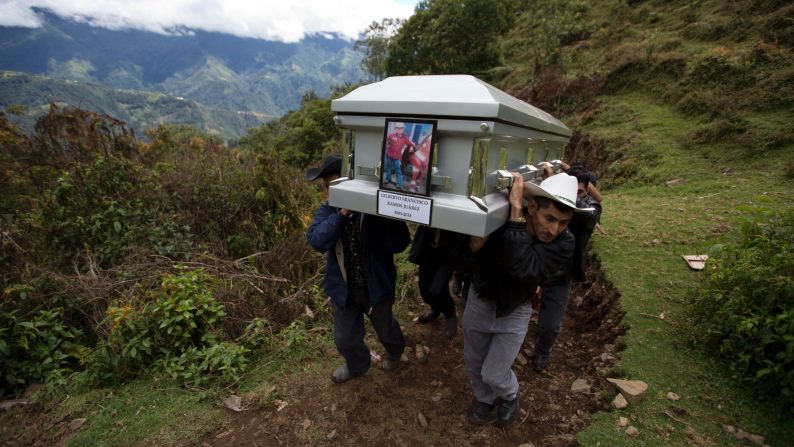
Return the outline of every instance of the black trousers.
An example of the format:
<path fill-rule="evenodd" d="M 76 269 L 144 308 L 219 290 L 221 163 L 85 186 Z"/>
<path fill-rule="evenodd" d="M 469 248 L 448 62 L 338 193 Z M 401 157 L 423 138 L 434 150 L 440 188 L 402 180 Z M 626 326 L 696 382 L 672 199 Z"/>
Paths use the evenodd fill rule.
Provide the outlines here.
<path fill-rule="evenodd" d="M 391 298 L 373 306 L 371 312 L 367 315 L 363 310 L 351 303 L 343 307 L 338 307 L 332 300 L 334 340 L 338 351 L 345 359 L 351 374 L 356 375 L 363 374 L 369 367 L 371 363 L 370 351 L 364 342 L 365 330 L 364 315 L 368 316 L 374 329 L 388 356 L 393 359 L 399 359 L 405 348 L 405 340 L 399 324 L 393 317 L 392 306 L 395 300 Z"/>
<path fill-rule="evenodd" d="M 426 262 L 419 265 L 418 283 L 421 296 L 424 302 L 428 304 L 434 312 L 443 313 L 446 317 L 451 317 L 455 315 L 455 304 L 449 292 L 449 283 L 452 277 L 454 270 L 452 263 L 448 260 L 440 260 L 436 262 Z"/>
<path fill-rule="evenodd" d="M 571 280 L 555 280 L 548 284 L 542 286 L 542 293 L 539 320 L 540 331 L 535 346 L 535 354 L 549 355 L 561 330 L 562 322 L 570 298 Z"/>

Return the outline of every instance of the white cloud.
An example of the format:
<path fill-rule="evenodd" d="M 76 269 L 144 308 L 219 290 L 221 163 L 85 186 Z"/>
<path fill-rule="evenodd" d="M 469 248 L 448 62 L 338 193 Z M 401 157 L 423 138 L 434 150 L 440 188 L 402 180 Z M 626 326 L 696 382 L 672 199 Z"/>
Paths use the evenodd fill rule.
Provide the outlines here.
<path fill-rule="evenodd" d="M 239 36 L 291 42 L 299 40 L 307 33 L 335 32 L 349 39 L 355 39 L 371 23 L 387 17 L 408 18 L 413 12 L 415 1 L 397 0 L 0 0 L 0 26 L 12 26 L 35 27 L 40 25 L 40 18 L 32 11 L 32 7 L 46 8 L 63 17 L 68 17 L 87 22 L 93 25 L 113 29 L 133 28 L 163 33 L 182 27 L 233 34 Z"/>

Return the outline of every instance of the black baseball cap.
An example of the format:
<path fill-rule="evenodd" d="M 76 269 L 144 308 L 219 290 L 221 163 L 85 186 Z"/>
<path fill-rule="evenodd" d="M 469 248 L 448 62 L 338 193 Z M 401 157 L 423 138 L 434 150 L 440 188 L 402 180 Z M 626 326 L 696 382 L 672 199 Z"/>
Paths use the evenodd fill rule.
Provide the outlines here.
<path fill-rule="evenodd" d="M 334 174 L 341 175 L 342 160 L 340 155 L 336 154 L 332 154 L 325 158 L 321 167 L 317 167 L 306 170 L 306 179 L 310 182 L 323 177 Z"/>

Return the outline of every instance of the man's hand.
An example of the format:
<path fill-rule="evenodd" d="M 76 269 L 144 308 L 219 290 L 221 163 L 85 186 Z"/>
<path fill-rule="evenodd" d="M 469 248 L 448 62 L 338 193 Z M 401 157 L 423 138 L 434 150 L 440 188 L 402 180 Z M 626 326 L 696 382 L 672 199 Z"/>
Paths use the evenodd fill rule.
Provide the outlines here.
<path fill-rule="evenodd" d="M 542 166 L 543 170 L 542 179 L 544 180 L 553 175 L 554 175 L 554 173 L 553 168 L 551 164 L 547 162 L 543 162 Z"/>
<path fill-rule="evenodd" d="M 508 198 L 510 205 L 510 211 L 509 220 L 522 221 L 523 217 L 524 195 L 526 191 L 523 178 L 520 174 L 513 172 L 513 181 Z"/>
<path fill-rule="evenodd" d="M 347 209 L 340 209 L 340 214 L 344 217 L 346 217 L 350 215 L 350 211 Z"/>
<path fill-rule="evenodd" d="M 524 185 L 524 181 L 522 175 L 513 171 L 513 180 L 512 185 L 510 189 L 508 199 L 510 203 L 512 208 L 516 208 L 520 210 L 523 208 Z"/>
<path fill-rule="evenodd" d="M 469 248 L 471 252 L 476 252 L 480 250 L 484 245 L 487 240 L 487 235 L 486 237 L 482 237 L 470 236 Z"/>

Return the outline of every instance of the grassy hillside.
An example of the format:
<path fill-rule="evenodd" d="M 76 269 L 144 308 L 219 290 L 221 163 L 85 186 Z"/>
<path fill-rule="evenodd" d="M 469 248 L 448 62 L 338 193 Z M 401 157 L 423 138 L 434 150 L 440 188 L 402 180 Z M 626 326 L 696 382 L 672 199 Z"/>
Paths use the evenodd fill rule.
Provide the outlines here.
<path fill-rule="evenodd" d="M 28 113 L 20 119 L 22 125 L 28 130 L 32 129 L 35 119 L 48 111 L 51 102 L 61 106 L 79 107 L 108 115 L 126 122 L 140 136 L 144 136 L 144 130 L 162 124 L 189 125 L 208 133 L 215 134 L 226 140 L 236 140 L 245 134 L 248 128 L 259 126 L 267 117 L 250 113 L 241 113 L 211 108 L 196 102 L 160 93 L 125 90 L 119 90 L 99 85 L 60 80 L 14 72 L 0 72 L 0 108 L 5 108 L 11 105 L 21 105 L 27 108 Z"/>
<path fill-rule="evenodd" d="M 512 69 L 500 73 L 502 86 L 557 114 L 585 136 L 597 153 L 587 153 L 581 145 L 570 152 L 595 168 L 605 197 L 603 223 L 609 235 L 595 238 L 594 246 L 607 276 L 621 293 L 628 331 L 615 373 L 648 382 L 651 390 L 643 404 L 616 413 L 601 413 L 578 438 L 585 445 L 732 445 L 739 441 L 724 428 L 731 425 L 766 437 L 769 445 L 786 445 L 794 434 L 793 419 L 772 393 L 746 386 L 726 365 L 704 353 L 701 346 L 693 344 L 690 305 L 707 272 L 691 271 L 680 257 L 685 254 L 712 254 L 714 245 L 731 240 L 737 232 L 741 207 L 794 208 L 794 135 L 789 124 L 794 116 L 794 60 L 790 38 L 794 8 L 787 2 L 705 2 L 615 1 L 582 5 L 571 33 L 560 37 L 562 44 L 535 65 L 544 53 L 517 50 Z M 515 49 L 526 43 L 534 22 L 526 20 L 510 35 Z M 618 416 L 626 416 L 641 432 L 635 438 L 616 425 Z M 669 390 L 683 397 L 676 403 L 665 398 Z M 559 62 L 539 73 L 536 69 L 552 60 Z M 665 182 L 679 178 L 681 185 L 668 187 Z"/>

